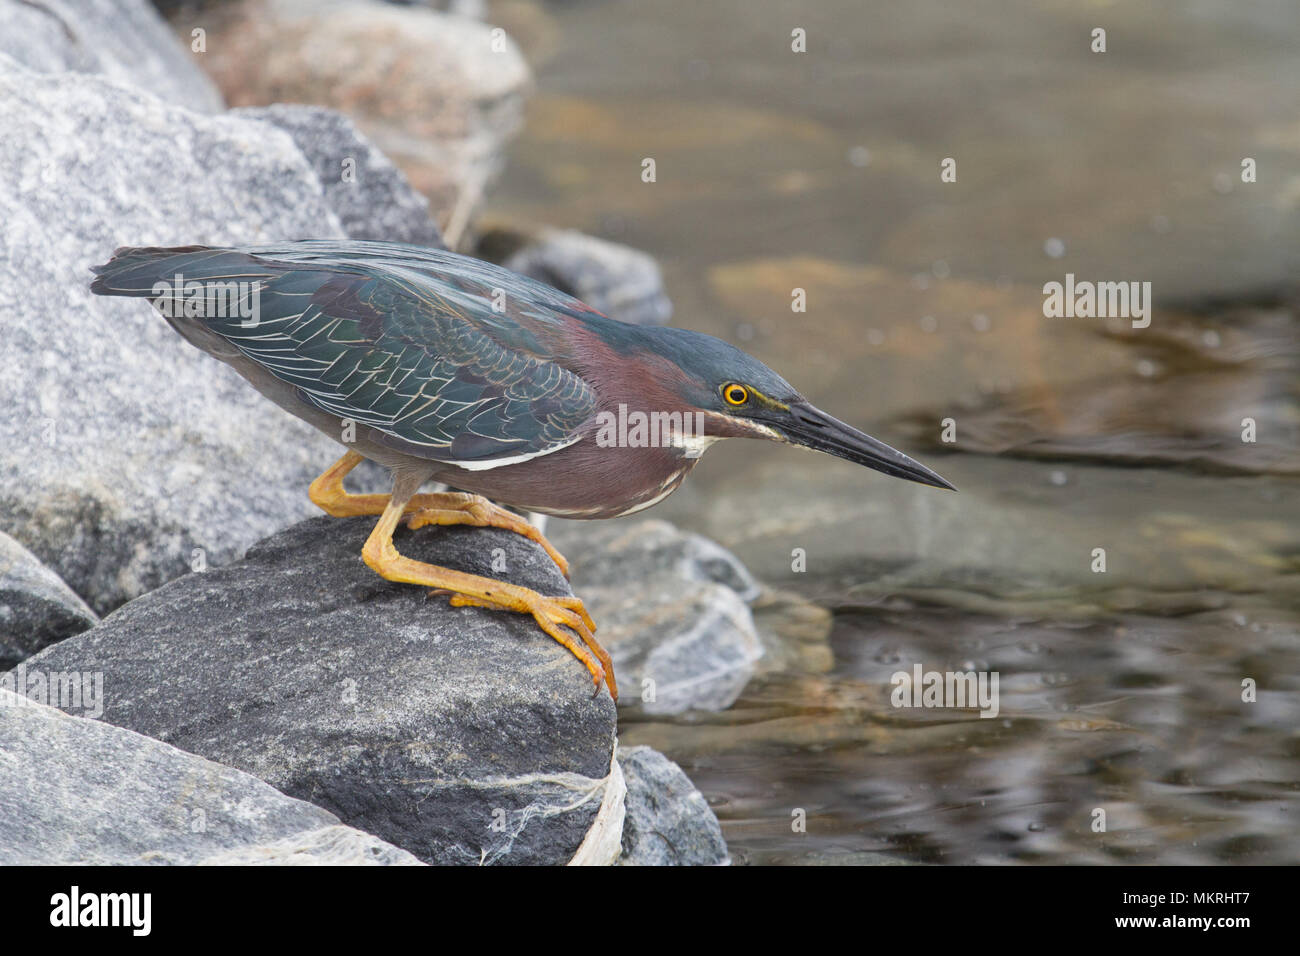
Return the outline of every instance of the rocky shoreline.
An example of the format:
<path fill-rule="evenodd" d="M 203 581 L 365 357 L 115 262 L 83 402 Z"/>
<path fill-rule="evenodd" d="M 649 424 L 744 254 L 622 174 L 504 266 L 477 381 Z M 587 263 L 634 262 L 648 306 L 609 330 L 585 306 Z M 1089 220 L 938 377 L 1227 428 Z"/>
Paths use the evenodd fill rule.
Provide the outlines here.
<path fill-rule="evenodd" d="M 9 411 L 0 423 L 0 863 L 723 864 L 729 859 L 717 818 L 679 767 L 649 747 L 618 748 L 616 708 L 569 653 L 517 616 L 461 607 L 376 577 L 359 558 L 371 520 L 314 517 L 305 486 L 338 452 L 322 437 L 261 399 L 229 370 L 190 348 L 140 303 L 91 297 L 88 268 L 122 244 L 213 244 L 311 237 L 375 238 L 441 246 L 443 225 L 479 254 L 551 283 L 626 321 L 664 323 L 672 313 L 655 262 L 643 253 L 571 232 L 497 225 L 478 234 L 473 218 L 532 80 L 513 43 L 493 52 L 486 24 L 421 8 L 342 0 L 326 22 L 290 0 L 222 6 L 205 40 L 219 55 L 185 51 L 186 24 L 167 25 L 145 0 L 101 0 L 79 5 L 0 4 L 0 163 L 11 183 L 0 195 L 7 253 L 0 265 L 0 309 L 6 328 L 0 391 Z M 727 708 L 755 673 L 808 651 L 806 606 L 797 643 L 785 642 L 771 596 L 731 554 L 707 539 L 655 521 L 596 528 L 569 542 L 575 589 L 587 600 L 626 687 L 625 713 L 667 714 Z M 298 30 L 327 45 L 342 21 L 365 24 L 357 55 L 394 23 L 406 29 L 398 59 L 445 59 L 434 89 L 391 88 L 382 103 L 336 81 L 289 89 L 296 54 L 216 42 L 230 31 Z M 570 586 L 532 542 L 497 530 L 449 528 L 408 533 L 401 547 L 414 558 L 483 573 L 485 555 L 503 556 L 507 580 L 561 594 Z"/>

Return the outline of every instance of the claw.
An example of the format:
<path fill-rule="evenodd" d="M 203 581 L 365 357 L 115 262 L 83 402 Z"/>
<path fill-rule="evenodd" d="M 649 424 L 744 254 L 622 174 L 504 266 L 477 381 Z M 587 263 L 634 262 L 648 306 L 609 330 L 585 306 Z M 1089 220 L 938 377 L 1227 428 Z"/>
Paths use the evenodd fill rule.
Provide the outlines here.
<path fill-rule="evenodd" d="M 580 598 L 567 596 L 547 597 L 537 594 L 525 601 L 526 607 L 522 609 L 531 614 L 545 633 L 564 646 L 586 666 L 598 691 L 602 681 L 609 687 L 612 698 L 617 702 L 617 689 L 612 660 L 607 652 L 593 637 L 595 626 Z M 470 606 L 496 610 L 521 610 L 489 599 L 452 592 L 449 603 L 454 607 Z M 582 642 L 574 641 L 569 631 Z"/>

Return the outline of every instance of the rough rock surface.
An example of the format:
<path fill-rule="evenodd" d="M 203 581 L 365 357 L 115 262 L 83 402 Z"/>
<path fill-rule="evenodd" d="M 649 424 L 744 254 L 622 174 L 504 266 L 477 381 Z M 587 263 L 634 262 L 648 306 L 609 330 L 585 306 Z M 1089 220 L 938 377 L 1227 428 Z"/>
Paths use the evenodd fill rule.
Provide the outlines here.
<path fill-rule="evenodd" d="M 131 731 L 62 712 L 0 689 L 0 865 L 224 864 L 251 863 L 419 864 L 412 855 L 360 831 L 340 825 L 332 813 L 286 796 L 248 774 L 206 760 Z"/>
<path fill-rule="evenodd" d="M 504 146 L 522 124 L 524 101 L 532 76 L 515 43 L 483 23 L 414 6 L 402 6 L 367 0 L 248 0 L 222 9 L 220 17 L 214 16 L 204 63 L 232 106 L 256 106 L 279 102 L 311 103 L 341 110 L 405 172 L 414 187 L 427 196 L 449 243 L 454 245 L 504 161 Z"/>
<path fill-rule="evenodd" d="M 600 628 L 599 637 L 612 656 L 621 687 L 620 706 L 653 714 L 673 714 L 691 710 L 722 710 L 732 703 L 748 682 L 765 651 L 748 605 L 762 590 L 742 564 L 729 552 L 704 537 L 681 531 L 666 522 L 652 520 L 629 526 L 619 523 L 561 527 L 553 539 L 571 562 L 574 586 Z"/>
<path fill-rule="evenodd" d="M 477 255 L 549 284 L 579 299 L 598 311 L 621 321 L 643 325 L 665 325 L 672 318 L 672 305 L 665 291 L 661 271 L 655 259 L 644 252 L 570 230 L 542 229 L 535 232 L 520 232 L 507 229 L 495 229 L 485 234 L 477 244 Z"/>
<path fill-rule="evenodd" d="M 343 114 L 327 108 L 294 104 L 277 104 L 272 106 L 247 108 L 231 111 L 233 116 L 269 122 L 288 133 L 312 165 L 323 186 L 327 200 L 349 238 L 411 243 L 443 248 L 436 225 L 430 217 L 428 200 L 413 189 L 402 172 Z"/>
<path fill-rule="evenodd" d="M 199 865 L 224 866 L 267 865 L 406 865 L 417 866 L 422 864 L 414 855 L 354 828 L 338 824 L 295 834 L 273 841 L 264 841 L 219 852 L 198 861 Z"/>
<path fill-rule="evenodd" d="M 720 865 L 730 861 L 719 823 L 703 796 L 676 763 L 649 747 L 637 746 L 619 749 L 618 757 L 627 786 L 622 848 L 619 865 Z"/>
<path fill-rule="evenodd" d="M 99 620 L 93 611 L 53 572 L 40 563 L 30 552 L 9 536 L 0 531 L 0 670 L 7 669 L 46 646 L 92 627 Z"/>
<path fill-rule="evenodd" d="M 0 259 L 0 404 L 0 529 L 17 538 L 100 613 L 203 562 L 232 560 L 257 539 L 314 510 L 303 493 L 306 484 L 338 454 L 336 445 L 262 398 L 229 368 L 183 342 L 143 301 L 94 297 L 88 291 L 89 270 L 122 244 L 215 244 L 343 234 L 312 169 L 288 135 L 262 122 L 192 113 L 95 76 L 33 74 L 0 55 L 0 222 L 4 222 L 5 254 Z"/>
<path fill-rule="evenodd" d="M 213 83 L 193 61 L 190 55 L 147 0 L 3 0 L 0 4 L 0 53 L 9 55 L 29 69 L 47 73 L 70 72 L 98 74 L 139 87 L 168 102 L 201 112 L 216 112 L 222 109 L 222 100 Z"/>
<path fill-rule="evenodd" d="M 282 791 L 330 810 L 345 822 L 401 846 L 429 863 L 564 863 L 574 855 L 597 812 L 614 751 L 615 707 L 604 689 L 597 696 L 582 664 L 522 615 L 451 606 L 420 587 L 385 582 L 364 565 L 359 553 L 374 520 L 321 518 L 301 523 L 253 547 L 243 562 L 186 576 L 131 602 L 89 631 L 56 645 L 24 663 L 28 670 L 99 672 L 104 674 L 104 719 L 253 774 Z M 569 593 L 562 575 L 539 548 L 514 533 L 485 529 L 427 528 L 398 534 L 397 547 L 411 557 L 481 574 L 495 574 L 553 595 Z"/>

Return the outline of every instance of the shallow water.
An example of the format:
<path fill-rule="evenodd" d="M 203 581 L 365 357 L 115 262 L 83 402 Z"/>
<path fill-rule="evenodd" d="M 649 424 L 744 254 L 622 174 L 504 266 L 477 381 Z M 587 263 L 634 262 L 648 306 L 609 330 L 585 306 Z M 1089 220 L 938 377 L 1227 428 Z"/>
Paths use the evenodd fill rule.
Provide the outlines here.
<path fill-rule="evenodd" d="M 1300 264 L 1299 13 L 1291 3 L 893 3 L 674 2 L 496 6 L 538 65 L 539 92 L 492 209 L 501 218 L 568 226 L 645 248 L 662 262 L 678 325 L 718 333 L 757 354 L 833 413 L 920 457 L 962 489 L 955 495 L 898 482 L 835 460 L 749 442 L 712 450 L 682 491 L 652 513 L 718 538 L 764 579 L 835 609 L 832 671 L 759 677 L 729 712 L 621 724 L 623 743 L 652 743 L 680 762 L 714 805 L 738 862 L 1300 862 L 1300 323 L 1291 292 Z M 889 676 L 918 662 L 926 669 L 999 671 L 1000 715 L 892 707 Z M 1151 281 L 1153 322 L 1044 318 L 1042 284 L 1069 274 L 1100 281 Z M 1107 27 L 1109 52 L 1087 51 L 1092 26 Z M 808 54 L 788 51 L 792 27 L 808 29 Z M 939 160 L 957 158 L 958 182 L 939 183 Z M 656 159 L 658 182 L 640 182 L 642 158 Z M 1258 161 L 1258 182 L 1240 181 L 1244 156 Z M 790 312 L 793 288 L 807 290 L 808 312 Z M 956 421 L 956 443 L 940 440 L 942 418 Z M 1241 442 L 1242 419 L 1254 420 L 1257 441 Z M 806 811 L 806 833 L 791 832 L 792 812 Z M 1256 702 L 1241 701 L 1246 678 L 1259 686 Z M 807 571 L 791 570 L 794 548 L 807 554 Z M 1106 832 L 1093 832 L 1095 810 L 1106 810 Z"/>

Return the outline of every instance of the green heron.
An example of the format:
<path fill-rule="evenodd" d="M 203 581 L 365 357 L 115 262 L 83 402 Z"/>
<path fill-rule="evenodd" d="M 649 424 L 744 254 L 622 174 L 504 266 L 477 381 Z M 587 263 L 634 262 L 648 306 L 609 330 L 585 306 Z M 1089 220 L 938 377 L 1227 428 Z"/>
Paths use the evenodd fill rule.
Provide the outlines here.
<path fill-rule="evenodd" d="M 311 240 L 238 248 L 119 248 L 90 285 L 95 294 L 149 297 L 177 332 L 192 344 L 232 366 L 266 397 L 347 447 L 347 452 L 309 487 L 310 499 L 331 516 L 380 516 L 362 551 L 365 562 L 382 577 L 450 593 L 452 604 L 528 613 L 617 698 L 612 662 L 593 636 L 595 626 L 578 597 L 552 597 L 509 583 L 415 561 L 397 552 L 392 533 L 404 517 L 410 527 L 462 524 L 509 529 L 539 543 L 567 576 L 567 563 L 534 526 L 494 501 L 528 512 L 585 519 L 630 515 L 661 501 L 677 488 L 710 443 L 729 437 L 763 438 L 822 451 L 894 476 L 941 488 L 953 488 L 945 479 L 894 449 L 820 411 L 766 365 L 717 338 L 689 330 L 631 325 L 608 318 L 556 289 L 480 260 L 429 248 L 380 242 Z M 392 494 L 350 494 L 343 478 L 365 457 L 392 470 Z M 470 493 L 418 493 L 431 479 Z"/>

